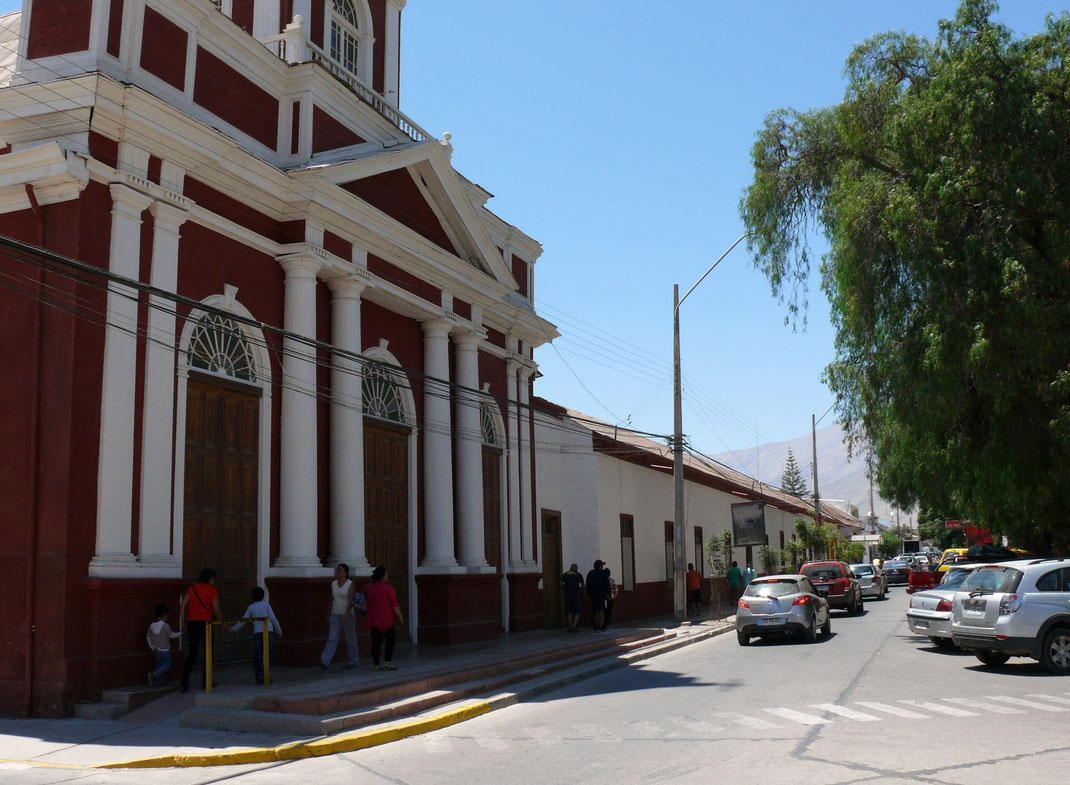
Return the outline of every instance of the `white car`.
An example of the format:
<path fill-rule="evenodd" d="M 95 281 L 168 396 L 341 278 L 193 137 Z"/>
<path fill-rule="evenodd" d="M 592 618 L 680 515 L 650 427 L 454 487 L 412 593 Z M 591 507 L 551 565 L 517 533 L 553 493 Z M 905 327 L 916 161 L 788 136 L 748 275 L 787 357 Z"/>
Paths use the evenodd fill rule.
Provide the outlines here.
<path fill-rule="evenodd" d="M 911 597 L 907 614 L 908 625 L 913 633 L 929 637 L 933 644 L 941 648 L 950 648 L 954 645 L 952 641 L 952 621 L 953 601 L 956 593 L 969 574 L 980 565 L 974 564 L 951 566 L 937 586 L 914 593 Z"/>

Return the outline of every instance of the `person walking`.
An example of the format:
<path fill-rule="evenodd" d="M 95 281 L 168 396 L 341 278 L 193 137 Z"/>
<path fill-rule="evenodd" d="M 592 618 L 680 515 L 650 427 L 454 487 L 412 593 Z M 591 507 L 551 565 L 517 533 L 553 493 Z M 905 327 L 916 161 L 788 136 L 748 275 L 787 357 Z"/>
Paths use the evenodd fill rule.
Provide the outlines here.
<path fill-rule="evenodd" d="M 753 579 L 758 576 L 750 563 L 748 563 L 742 575 L 742 585 L 744 589 L 748 586 Z"/>
<path fill-rule="evenodd" d="M 604 563 L 600 560 L 596 560 L 586 577 L 585 584 L 586 592 L 592 606 L 592 628 L 594 632 L 605 632 L 604 618 L 607 598 L 609 594 L 609 583 L 604 568 Z"/>
<path fill-rule="evenodd" d="M 606 600 L 606 608 L 603 627 L 607 629 L 611 626 L 614 606 L 619 592 L 619 586 L 613 578 L 609 567 L 605 567 L 605 574 L 608 585 L 608 594 Z"/>
<path fill-rule="evenodd" d="M 688 595 L 689 609 L 690 614 L 698 617 L 701 613 L 701 588 L 702 576 L 694 567 L 693 563 L 688 563 L 687 572 L 685 578 Z"/>
<path fill-rule="evenodd" d="M 564 589 L 564 599 L 569 633 L 578 633 L 578 623 L 581 610 L 581 598 L 580 591 L 584 586 L 583 576 L 579 573 L 577 563 L 572 563 L 569 569 L 561 576 L 560 584 Z"/>
<path fill-rule="evenodd" d="M 150 624 L 145 637 L 151 651 L 155 656 L 156 666 L 154 670 L 148 673 L 148 685 L 153 686 L 160 686 L 164 684 L 172 663 L 172 657 L 171 640 L 180 637 L 180 633 L 172 631 L 168 622 L 169 608 L 164 604 L 158 604 L 155 609 L 156 620 Z"/>
<path fill-rule="evenodd" d="M 738 601 L 742 593 L 742 574 L 736 561 L 732 561 L 731 566 L 727 572 L 727 578 L 731 599 L 734 605 Z"/>
<path fill-rule="evenodd" d="M 243 616 L 243 620 L 232 626 L 231 630 L 236 631 L 243 627 L 246 619 L 262 617 L 266 617 L 269 623 L 268 638 L 268 664 L 275 661 L 276 638 L 282 635 L 281 627 L 270 605 L 265 599 L 264 589 L 258 586 L 251 590 L 252 603 L 248 606 Z M 264 684 L 264 652 L 262 635 L 264 622 L 260 621 L 252 621 L 253 635 L 252 645 L 254 679 L 257 684 Z"/>
<path fill-rule="evenodd" d="M 385 639 L 385 655 L 381 667 L 390 670 L 398 669 L 392 662 L 396 641 L 395 621 L 402 625 L 404 621 L 395 592 L 388 582 L 388 575 L 385 567 L 378 566 L 373 570 L 371 582 L 365 590 L 367 601 L 366 624 L 371 636 L 371 653 L 374 670 L 380 670 L 380 648 Z"/>
<path fill-rule="evenodd" d="M 328 617 L 329 631 L 328 639 L 316 665 L 323 670 L 328 670 L 337 648 L 341 637 L 345 636 L 348 659 L 345 667 L 349 669 L 357 667 L 359 659 L 352 603 L 352 598 L 355 591 L 355 584 L 349 579 L 349 568 L 347 564 L 341 563 L 335 567 L 335 578 L 330 582 L 331 594 Z"/>
<path fill-rule="evenodd" d="M 199 652 L 205 637 L 206 625 L 217 619 L 223 619 L 219 601 L 219 593 L 216 587 L 216 573 L 214 569 L 206 568 L 201 571 L 197 582 L 190 586 L 182 597 L 180 608 L 179 627 L 181 634 L 184 630 L 187 640 L 187 655 L 181 676 L 180 691 L 184 693 L 189 691 L 189 680 L 196 663 Z M 202 690 L 206 683 L 206 678 L 202 675 Z M 230 628 L 224 625 L 225 630 Z"/>

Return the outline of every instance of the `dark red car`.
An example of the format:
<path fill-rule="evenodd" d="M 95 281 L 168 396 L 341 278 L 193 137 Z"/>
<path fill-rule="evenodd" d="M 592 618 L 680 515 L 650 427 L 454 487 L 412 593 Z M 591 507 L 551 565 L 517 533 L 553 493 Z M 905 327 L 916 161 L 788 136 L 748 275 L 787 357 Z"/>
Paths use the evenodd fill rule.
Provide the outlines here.
<path fill-rule="evenodd" d="M 809 578 L 820 596 L 827 599 L 830 607 L 846 609 L 850 615 L 858 615 L 863 609 L 863 597 L 860 583 L 854 576 L 848 565 L 841 561 L 810 561 L 802 565 L 801 573 Z"/>

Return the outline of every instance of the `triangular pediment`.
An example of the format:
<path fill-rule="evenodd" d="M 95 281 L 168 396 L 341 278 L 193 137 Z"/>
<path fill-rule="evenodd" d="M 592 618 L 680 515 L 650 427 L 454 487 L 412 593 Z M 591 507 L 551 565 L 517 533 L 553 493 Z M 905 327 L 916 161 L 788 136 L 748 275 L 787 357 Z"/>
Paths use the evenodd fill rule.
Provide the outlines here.
<path fill-rule="evenodd" d="M 421 236 L 439 248 L 463 260 L 511 289 L 517 289 L 517 283 L 501 253 L 487 231 L 460 177 L 453 169 L 442 142 L 428 141 L 383 151 L 362 153 L 349 160 L 326 163 L 296 172 L 302 177 L 315 176 L 333 183 Z"/>

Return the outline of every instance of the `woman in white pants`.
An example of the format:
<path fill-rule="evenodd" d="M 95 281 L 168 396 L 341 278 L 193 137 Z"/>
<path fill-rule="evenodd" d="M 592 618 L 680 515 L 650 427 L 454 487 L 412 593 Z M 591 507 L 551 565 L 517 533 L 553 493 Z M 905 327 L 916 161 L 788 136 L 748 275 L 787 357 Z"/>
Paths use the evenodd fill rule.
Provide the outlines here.
<path fill-rule="evenodd" d="M 352 599 L 355 592 L 355 586 L 349 578 L 349 566 L 343 563 L 335 568 L 335 579 L 330 583 L 332 593 L 328 619 L 329 627 L 329 636 L 317 666 L 326 671 L 333 658 L 341 636 L 345 635 L 348 658 L 345 668 L 355 668 L 358 662 L 358 654 Z"/>

